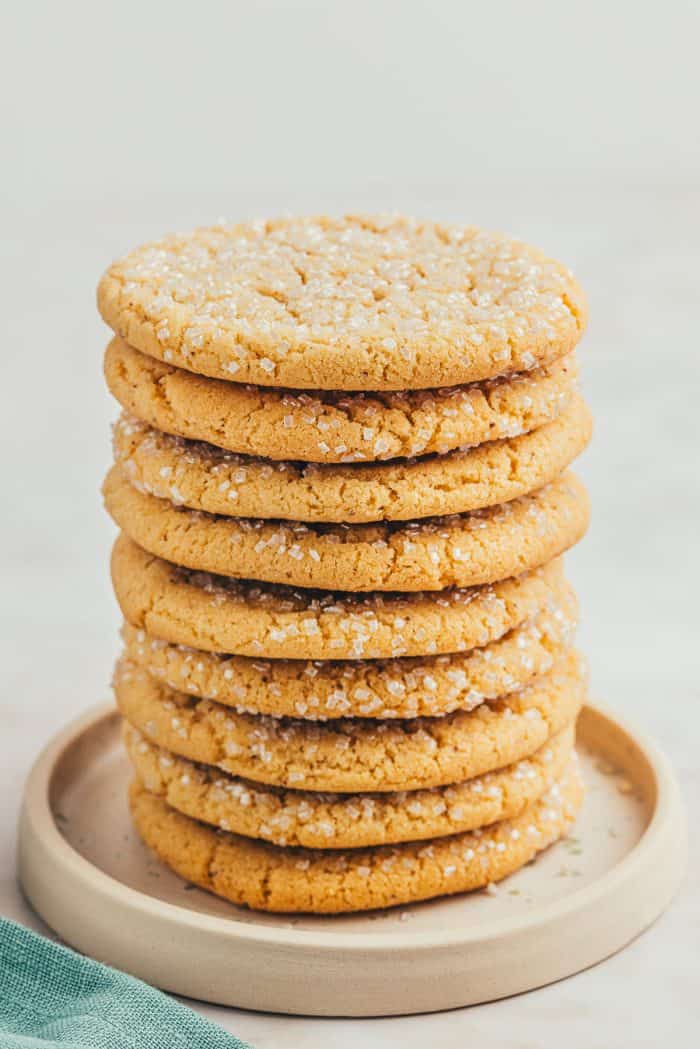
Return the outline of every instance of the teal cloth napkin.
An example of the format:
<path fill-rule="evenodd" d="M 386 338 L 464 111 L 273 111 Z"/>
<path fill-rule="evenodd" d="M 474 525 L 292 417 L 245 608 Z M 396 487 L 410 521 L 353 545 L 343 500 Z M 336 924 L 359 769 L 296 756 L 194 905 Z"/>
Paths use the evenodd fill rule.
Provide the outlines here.
<path fill-rule="evenodd" d="M 0 918 L 0 1049 L 48 1049 L 55 1046 L 64 1049 L 251 1049 L 248 1045 L 169 997 L 138 980 L 58 945 L 8 920 Z"/>

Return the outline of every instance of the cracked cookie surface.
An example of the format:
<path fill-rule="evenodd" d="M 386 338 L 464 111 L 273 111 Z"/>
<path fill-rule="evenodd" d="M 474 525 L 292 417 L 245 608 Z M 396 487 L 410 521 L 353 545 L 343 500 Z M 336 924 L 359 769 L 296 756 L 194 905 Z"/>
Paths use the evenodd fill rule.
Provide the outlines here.
<path fill-rule="evenodd" d="M 274 584 L 257 584 L 185 569 L 150 555 L 122 533 L 113 545 L 112 578 L 116 598 L 126 621 L 159 639 L 212 652 L 278 659 L 342 660 L 431 655 L 461 651 L 488 644 L 540 610 L 562 585 L 562 568 L 560 558 L 523 575 L 492 584 L 434 592 L 354 594 L 291 588 Z"/>
<path fill-rule="evenodd" d="M 328 463 L 376 461 L 446 452 L 528 432 L 556 418 L 570 404 L 576 388 L 577 366 L 572 355 L 546 367 L 470 385 L 437 390 L 359 393 L 285 390 L 243 384 L 200 376 L 149 357 L 115 337 L 106 350 L 104 366 L 108 387 L 127 413 L 168 434 L 210 444 L 231 452 L 270 459 Z"/>
<path fill-rule="evenodd" d="M 190 508 L 226 516 L 281 519 L 299 522 L 359 523 L 386 520 L 407 520 L 465 512 L 502 503 L 533 491 L 554 480 L 585 448 L 591 436 L 591 416 L 578 394 L 555 420 L 519 437 L 492 441 L 468 450 L 417 459 L 368 464 L 326 465 L 268 461 L 240 456 L 207 445 L 164 434 L 131 417 L 121 417 L 114 429 L 114 457 L 133 485 L 150 494 Z"/>
<path fill-rule="evenodd" d="M 471 710 L 482 702 L 516 691 L 546 673 L 573 643 L 577 616 L 577 604 L 572 589 L 565 584 L 532 617 L 489 645 L 460 653 L 430 657 L 346 661 L 264 660 L 206 652 L 162 641 L 125 622 L 122 632 L 126 657 L 168 687 L 200 698 L 211 699 L 242 712 L 325 721 L 345 717 L 394 718 L 443 715 L 458 709 Z"/>
<path fill-rule="evenodd" d="M 575 720 L 586 696 L 585 669 L 579 654 L 571 651 L 549 673 L 521 691 L 481 705 L 470 711 L 457 711 L 442 717 L 384 721 L 353 719 L 317 722 L 238 713 L 209 700 L 200 700 L 166 688 L 136 666 L 121 660 L 115 671 L 114 688 L 118 706 L 126 720 L 154 743 L 180 756 L 259 783 L 304 790 L 342 792 L 384 792 L 442 786 L 466 780 L 528 757 Z"/>
<path fill-rule="evenodd" d="M 280 846 L 316 848 L 353 848 L 433 838 L 459 833 L 520 815 L 524 808 L 542 795 L 561 776 L 571 756 L 574 743 L 574 727 L 565 729 L 531 756 L 501 770 L 445 787 L 397 793 L 333 794 L 274 788 L 224 774 L 219 770 L 184 759 L 149 742 L 139 731 L 124 723 L 124 742 L 137 776 L 148 791 L 163 798 L 174 809 L 201 822 L 248 837 L 269 841 Z"/>
<path fill-rule="evenodd" d="M 581 539 L 588 525 L 589 507 L 585 488 L 572 473 L 564 474 L 539 491 L 505 504 L 462 515 L 413 522 L 318 526 L 217 516 L 183 508 L 134 488 L 117 466 L 112 468 L 102 488 L 106 508 L 123 532 L 147 552 L 192 570 L 286 585 L 346 591 L 420 591 L 479 585 L 521 574 L 556 558 Z"/>
<path fill-rule="evenodd" d="M 319 850 L 284 848 L 208 827 L 170 808 L 165 801 L 135 782 L 130 789 L 130 805 L 135 826 L 142 839 L 158 858 L 184 879 L 234 903 L 255 909 L 276 912 L 336 913 L 358 911 L 391 906 L 478 889 L 501 880 L 532 860 L 535 855 L 565 835 L 573 824 L 583 799 L 583 787 L 575 756 L 559 782 L 516 817 L 479 829 L 430 841 L 348 850 Z"/>
<path fill-rule="evenodd" d="M 519 241 L 471 227 L 443 225 L 406 218 L 358 215 L 341 218 L 303 217 L 199 229 L 141 246 L 110 266 L 98 286 L 98 306 L 106 323 L 129 344 L 152 356 L 197 373 L 259 385 L 339 390 L 398 390 L 454 385 L 535 367 L 568 354 L 580 339 L 587 319 L 584 294 L 568 269 Z"/>

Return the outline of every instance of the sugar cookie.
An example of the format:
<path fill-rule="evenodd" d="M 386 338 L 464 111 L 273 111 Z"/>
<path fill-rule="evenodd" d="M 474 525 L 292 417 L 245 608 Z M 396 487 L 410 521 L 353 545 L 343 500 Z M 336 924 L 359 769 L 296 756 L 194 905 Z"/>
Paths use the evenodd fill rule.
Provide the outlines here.
<path fill-rule="evenodd" d="M 279 659 L 377 659 L 401 656 L 433 655 L 460 651 L 488 644 L 541 609 L 561 585 L 562 571 L 560 559 L 521 576 L 478 587 L 406 594 L 355 594 L 296 589 L 272 584 L 259 585 L 185 569 L 148 554 L 122 534 L 112 550 L 112 579 L 117 600 L 127 621 L 157 638 L 213 652 Z"/>
<path fill-rule="evenodd" d="M 98 306 L 105 321 L 129 344 L 148 354 L 197 373 L 266 386 L 340 390 L 400 390 L 453 385 L 535 367 L 570 353 L 580 338 L 587 320 L 584 294 L 568 269 L 519 241 L 471 227 L 441 225 L 399 217 L 349 216 L 343 218 L 301 217 L 198 229 L 142 246 L 110 266 L 98 286 Z"/>
<path fill-rule="evenodd" d="M 185 880 L 240 905 L 271 912 L 337 913 L 377 909 L 481 888 L 501 880 L 531 861 L 535 855 L 568 833 L 582 803 L 583 787 L 576 763 L 572 762 L 560 781 L 518 816 L 481 829 L 429 841 L 351 850 L 316 850 L 285 848 L 210 828 L 177 812 L 136 781 L 129 792 L 132 815 L 138 834 L 160 859 Z"/>

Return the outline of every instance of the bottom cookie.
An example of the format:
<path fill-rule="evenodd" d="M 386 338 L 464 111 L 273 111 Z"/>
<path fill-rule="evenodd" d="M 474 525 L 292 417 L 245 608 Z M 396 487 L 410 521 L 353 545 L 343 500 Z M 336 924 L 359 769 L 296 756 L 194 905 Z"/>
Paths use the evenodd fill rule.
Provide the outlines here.
<path fill-rule="evenodd" d="M 175 811 L 161 798 L 148 792 L 137 780 L 130 788 L 130 805 L 135 826 L 144 843 L 169 867 L 189 882 L 239 905 L 271 912 L 340 913 L 394 906 L 482 888 L 511 874 L 532 860 L 534 856 L 567 833 L 581 805 L 583 789 L 575 757 L 557 784 L 515 818 L 485 828 L 431 841 L 348 850 L 285 848 L 222 831 L 217 831 Z"/>

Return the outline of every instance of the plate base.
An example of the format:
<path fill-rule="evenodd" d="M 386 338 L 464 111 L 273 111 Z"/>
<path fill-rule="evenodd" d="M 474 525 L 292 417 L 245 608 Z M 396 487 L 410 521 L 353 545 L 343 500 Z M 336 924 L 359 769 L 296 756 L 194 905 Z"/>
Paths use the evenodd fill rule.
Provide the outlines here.
<path fill-rule="evenodd" d="M 664 758 L 646 741 L 597 708 L 587 706 L 579 719 L 578 735 L 587 795 L 573 833 L 494 889 L 383 911 L 343 916 L 284 916 L 259 913 L 236 907 L 185 883 L 153 858 L 132 829 L 126 803 L 129 766 L 119 738 L 119 719 L 113 707 L 92 712 L 64 731 L 42 754 L 27 783 L 20 831 L 20 876 L 24 891 L 36 910 L 69 944 L 170 991 L 220 1004 L 290 1013 L 355 1016 L 402 1014 L 461 1006 L 513 994 L 562 978 L 605 958 L 640 933 L 668 904 L 682 876 L 685 844 L 684 820 L 676 782 Z"/>

